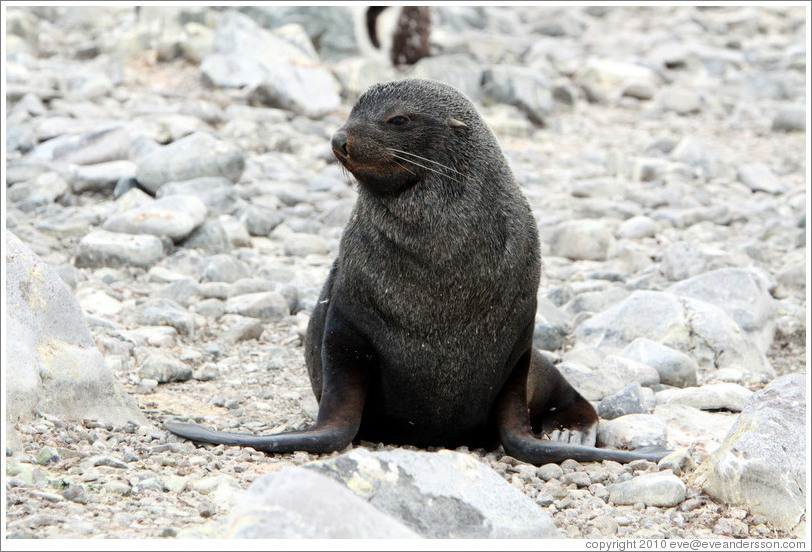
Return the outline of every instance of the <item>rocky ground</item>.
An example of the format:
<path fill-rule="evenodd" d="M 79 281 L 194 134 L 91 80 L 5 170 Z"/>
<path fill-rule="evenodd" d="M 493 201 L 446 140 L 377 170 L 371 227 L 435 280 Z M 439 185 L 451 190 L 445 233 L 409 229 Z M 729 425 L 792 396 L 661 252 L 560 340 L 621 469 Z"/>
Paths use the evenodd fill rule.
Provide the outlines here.
<path fill-rule="evenodd" d="M 214 9 L 145 10 L 137 20 L 132 9 L 12 8 L 7 9 L 5 225 L 67 281 L 85 311 L 96 345 L 150 423 L 116 425 L 44 415 L 9 425 L 6 455 L 7 534 L 18 538 L 131 538 L 217 535 L 244 491 L 261 475 L 317 459 L 306 453 L 268 456 L 249 449 L 191 445 L 160 429 L 165 419 L 186 417 L 210 426 L 272 432 L 306 427 L 317 411 L 303 362 L 302 334 L 353 204 L 354 186 L 333 161 L 328 138 L 347 116 L 355 94 L 371 81 L 401 74 L 381 62 L 361 59 L 332 27 L 348 29 L 348 14 L 324 24 L 316 52 L 302 27 L 285 27 L 270 38 L 248 29 L 264 48 L 296 47 L 284 68 L 241 66 L 225 54 L 229 45 L 248 59 L 262 51 L 242 36 L 252 22 Z M 416 75 L 447 78 L 476 98 L 511 161 L 539 221 L 545 263 L 535 341 L 562 362 L 562 370 L 602 412 L 601 442 L 613 446 L 660 443 L 684 452 L 669 463 L 527 465 L 496 451 L 462 451 L 481 460 L 549 513 L 563 535 L 573 538 L 771 538 L 804 536 L 797 528 L 779 528 L 764 515 L 708 496 L 697 469 L 721 443 L 752 394 L 783 374 L 806 373 L 806 218 L 808 210 L 805 86 L 805 8 L 448 8 L 433 11 L 436 57 L 413 68 Z M 684 494 L 665 505 L 639 496 L 621 500 L 618 485 L 647 473 L 678 474 Z M 309 18 L 268 8 L 248 12 L 270 29 Z M 293 71 L 310 89 L 273 89 L 273 71 Z M 674 371 L 652 368 L 669 355 L 677 359 Z M 636 336 L 617 336 L 612 327 L 636 328 Z M 649 333 L 662 322 L 676 335 Z"/>

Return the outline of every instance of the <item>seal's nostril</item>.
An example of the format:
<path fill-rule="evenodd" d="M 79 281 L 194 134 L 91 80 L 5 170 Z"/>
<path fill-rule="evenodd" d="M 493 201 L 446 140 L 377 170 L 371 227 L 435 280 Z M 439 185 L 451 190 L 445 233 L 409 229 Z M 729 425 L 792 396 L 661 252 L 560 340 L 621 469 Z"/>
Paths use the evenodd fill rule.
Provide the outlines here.
<path fill-rule="evenodd" d="M 346 132 L 342 131 L 336 131 L 332 137 L 331 144 L 333 149 L 339 151 L 345 155 L 349 154 L 348 153 L 347 148 L 347 136 Z"/>

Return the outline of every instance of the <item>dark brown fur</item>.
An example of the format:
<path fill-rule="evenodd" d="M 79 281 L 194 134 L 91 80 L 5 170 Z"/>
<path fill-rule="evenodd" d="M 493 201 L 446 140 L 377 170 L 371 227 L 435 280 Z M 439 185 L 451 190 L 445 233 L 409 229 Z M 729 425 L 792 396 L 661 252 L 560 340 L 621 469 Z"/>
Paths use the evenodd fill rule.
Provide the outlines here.
<path fill-rule="evenodd" d="M 321 405 L 314 429 L 262 437 L 214 432 L 189 424 L 168 424 L 169 430 L 194 440 L 245 445 L 271 452 L 298 450 L 318 452 L 341 449 L 355 439 L 429 446 L 492 446 L 500 441 L 515 458 L 539 464 L 572 458 L 583 460 L 661 458 L 664 451 L 628 452 L 593 448 L 597 418 L 594 408 L 531 346 L 541 265 L 536 222 L 497 142 L 469 100 L 457 90 L 433 81 L 412 79 L 375 85 L 357 101 L 346 124 L 333 136 L 332 145 L 338 159 L 360 183 L 357 205 L 341 240 L 339 253 L 312 316 L 306 336 L 305 358 L 313 389 Z M 553 439 L 538 439 L 532 430 L 548 433 Z"/>

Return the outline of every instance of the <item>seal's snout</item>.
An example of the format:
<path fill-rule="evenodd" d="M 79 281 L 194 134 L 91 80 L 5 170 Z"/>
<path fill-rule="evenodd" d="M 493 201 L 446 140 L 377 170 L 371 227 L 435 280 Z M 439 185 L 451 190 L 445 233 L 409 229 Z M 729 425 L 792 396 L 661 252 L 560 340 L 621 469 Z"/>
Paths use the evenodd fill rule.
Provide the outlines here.
<path fill-rule="evenodd" d="M 331 142 L 332 148 L 336 153 L 342 156 L 348 156 L 347 145 L 347 132 L 340 130 L 333 134 Z"/>

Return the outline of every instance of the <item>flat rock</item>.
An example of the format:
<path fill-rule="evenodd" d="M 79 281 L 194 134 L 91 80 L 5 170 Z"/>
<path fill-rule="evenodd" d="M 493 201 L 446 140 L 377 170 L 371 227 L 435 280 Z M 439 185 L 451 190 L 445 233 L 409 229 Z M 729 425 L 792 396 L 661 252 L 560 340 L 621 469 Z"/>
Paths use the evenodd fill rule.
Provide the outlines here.
<path fill-rule="evenodd" d="M 422 536 L 429 538 L 555 538 L 559 536 L 548 514 L 533 501 L 513 487 L 492 470 L 470 456 L 450 451 L 428 452 L 416 452 L 400 449 L 389 451 L 370 451 L 363 449 L 355 449 L 332 460 L 308 464 L 307 468 L 312 469 L 336 479 L 374 506 L 398 519 Z"/>
<path fill-rule="evenodd" d="M 164 246 L 158 237 L 150 235 L 133 235 L 110 232 L 103 230 L 95 230 L 82 238 L 79 243 L 75 264 L 77 268 L 92 267 L 113 267 L 134 266 L 148 268 L 165 256 Z"/>
<path fill-rule="evenodd" d="M 630 480 L 613 484 L 610 488 L 609 500 L 614 504 L 629 505 L 640 503 L 650 506 L 669 508 L 677 505 L 685 499 L 687 487 L 677 476 L 670 472 L 664 473 L 644 473 Z"/>
<path fill-rule="evenodd" d="M 207 212 L 205 204 L 195 196 L 181 195 L 170 195 L 111 217 L 104 223 L 103 228 L 108 231 L 129 234 L 147 234 L 162 237 L 166 237 L 176 242 L 181 241 L 190 235 L 205 219 Z"/>
<path fill-rule="evenodd" d="M 770 168 L 770 167 L 763 163 L 749 163 L 739 165 L 736 170 L 738 181 L 745 185 L 754 192 L 764 192 L 770 194 L 777 195 L 786 191 L 785 187 L 781 181 Z"/>
<path fill-rule="evenodd" d="M 743 386 L 733 383 L 716 383 L 697 387 L 689 387 L 681 389 L 669 389 L 656 394 L 657 404 L 678 404 L 690 406 L 703 410 L 727 410 L 733 412 L 740 412 L 754 393 Z"/>

